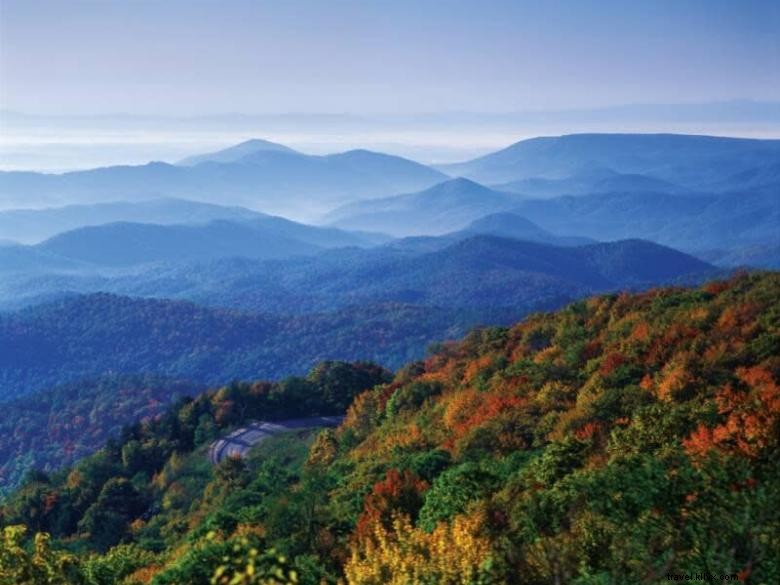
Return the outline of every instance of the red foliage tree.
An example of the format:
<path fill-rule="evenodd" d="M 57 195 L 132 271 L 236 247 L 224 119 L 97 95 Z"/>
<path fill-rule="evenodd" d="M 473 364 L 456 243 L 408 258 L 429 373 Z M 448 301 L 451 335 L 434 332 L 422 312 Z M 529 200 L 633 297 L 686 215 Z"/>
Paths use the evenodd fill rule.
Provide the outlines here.
<path fill-rule="evenodd" d="M 620 352 L 612 352 L 605 357 L 600 366 L 600 373 L 604 376 L 611 374 L 615 370 L 627 362 L 627 358 Z"/>
<path fill-rule="evenodd" d="M 393 512 L 401 512 L 412 518 L 416 516 L 423 503 L 422 495 L 429 487 L 427 483 L 409 470 L 400 472 L 394 468 L 387 471 L 385 479 L 376 483 L 373 487 L 372 491 L 364 500 L 363 511 L 357 522 L 355 533 L 358 540 L 370 537 L 374 531 L 374 527 L 379 523 L 389 530 L 392 524 Z"/>
<path fill-rule="evenodd" d="M 481 399 L 471 414 L 463 420 L 456 422 L 453 426 L 454 435 L 451 442 L 453 444 L 466 435 L 470 430 L 494 419 L 500 414 L 507 411 L 521 408 L 527 404 L 527 399 L 515 396 L 492 393 L 494 394 L 478 395 Z"/>

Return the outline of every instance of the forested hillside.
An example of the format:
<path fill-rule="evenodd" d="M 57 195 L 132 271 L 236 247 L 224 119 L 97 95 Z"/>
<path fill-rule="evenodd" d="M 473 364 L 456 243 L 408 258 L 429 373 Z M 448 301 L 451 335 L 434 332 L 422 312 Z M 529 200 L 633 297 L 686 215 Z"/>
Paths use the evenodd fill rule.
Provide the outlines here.
<path fill-rule="evenodd" d="M 72 464 L 79 459 L 95 452 L 111 437 L 117 436 L 123 427 L 133 421 L 150 419 L 165 412 L 177 398 L 198 394 L 204 387 L 194 384 L 153 375 L 120 375 L 116 374 L 74 382 L 38 392 L 3 404 L 0 420 L 0 496 L 16 487 L 26 472 L 33 468 L 48 471 Z"/>
<path fill-rule="evenodd" d="M 350 584 L 457 583 L 658 583 L 671 574 L 706 572 L 764 585 L 780 580 L 780 274 L 743 275 L 695 289 L 659 289 L 637 294 L 613 294 L 579 301 L 558 312 L 534 315 L 512 327 L 475 330 L 459 343 L 443 344 L 425 360 L 402 367 L 391 381 L 370 366 L 325 365 L 304 378 L 273 384 L 233 385 L 180 404 L 162 418 L 132 427 L 94 456 L 59 474 L 34 476 L 6 502 L 1 512 L 5 531 L 0 553 L 7 576 L 47 570 L 55 583 L 181 584 L 345 581 Z M 203 453 L 208 439 L 248 417 L 331 412 L 344 408 L 357 390 L 342 427 L 315 436 L 282 437 L 266 443 L 247 461 L 229 460 L 211 470 Z M 36 550 L 25 549 L 21 525 L 53 536 L 35 536 Z"/>
<path fill-rule="evenodd" d="M 714 267 L 696 258 L 649 241 L 631 239 L 598 244 L 573 238 L 557 238 L 554 242 L 516 230 L 509 231 L 487 221 L 475 230 L 466 230 L 444 236 L 405 238 L 371 249 L 346 248 L 324 251 L 312 256 L 257 261 L 246 254 L 195 261 L 186 253 L 176 262 L 101 271 L 78 260 L 54 257 L 37 248 L 26 249 L 34 258 L 20 254 L 20 248 L 0 248 L 0 264 L 7 263 L 8 271 L 0 281 L 0 309 L 22 307 L 76 293 L 109 292 L 133 296 L 186 299 L 207 305 L 282 314 L 314 312 L 387 302 L 459 308 L 512 307 L 516 319 L 522 316 L 516 311 L 540 303 L 549 308 L 560 298 L 568 299 L 614 288 L 660 285 L 713 273 Z M 18 268 L 26 263 L 46 268 L 41 272 Z M 83 242 L 79 245 L 93 250 L 95 243 Z M 66 262 L 60 270 L 51 265 Z"/>
<path fill-rule="evenodd" d="M 154 373 L 214 385 L 230 379 L 275 378 L 302 373 L 322 359 L 371 360 L 393 368 L 422 356 L 428 343 L 461 336 L 471 326 L 487 324 L 508 324 L 535 310 L 553 309 L 594 292 L 698 279 L 714 270 L 712 266 L 674 250 L 648 242 L 633 240 L 567 248 L 490 236 L 471 236 L 430 252 L 398 248 L 338 250 L 323 256 L 265 263 L 231 260 L 126 275 L 115 284 L 135 295 L 168 296 L 183 295 L 212 307 L 165 299 L 139 299 L 101 293 L 69 298 L 0 316 L 0 400 L 90 377 L 112 373 Z M 213 305 L 246 309 L 241 311 L 217 308 Z"/>
<path fill-rule="evenodd" d="M 44 305 L 0 318 L 0 400 L 7 400 L 58 385 L 113 373 L 164 375 L 173 378 L 186 378 L 208 386 L 235 379 L 277 378 L 305 372 L 319 361 L 341 357 L 353 360 L 370 359 L 395 367 L 423 353 L 430 341 L 461 335 L 471 318 L 470 314 L 392 303 L 380 304 L 337 312 L 298 316 L 269 315 L 209 308 L 179 301 L 138 299 L 96 293 Z"/>

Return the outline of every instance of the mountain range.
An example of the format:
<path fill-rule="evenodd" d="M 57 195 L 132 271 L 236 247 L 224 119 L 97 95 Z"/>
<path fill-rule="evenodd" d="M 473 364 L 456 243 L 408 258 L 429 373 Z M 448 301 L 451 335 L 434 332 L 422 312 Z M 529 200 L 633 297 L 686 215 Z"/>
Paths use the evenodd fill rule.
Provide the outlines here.
<path fill-rule="evenodd" d="M 87 226 L 96 226 L 109 223 L 122 222 L 168 225 L 175 224 L 198 224 L 216 220 L 232 220 L 239 221 L 255 219 L 269 216 L 243 208 L 218 205 L 172 198 L 163 198 L 132 202 L 124 201 L 83 205 L 70 205 L 40 209 L 19 209 L 0 211 L 0 235 L 15 243 L 34 244 L 64 232 Z"/>
<path fill-rule="evenodd" d="M 714 194 L 622 190 L 545 198 L 531 198 L 493 190 L 466 179 L 454 179 L 421 192 L 350 204 L 334 211 L 324 219 L 330 225 L 351 229 L 370 229 L 399 236 L 439 234 L 467 229 L 490 216 L 498 217 L 506 229 L 514 222 L 535 224 L 536 235 L 520 236 L 539 241 L 539 229 L 570 241 L 613 240 L 637 237 L 677 248 L 727 266 L 739 265 L 744 258 L 746 265 L 769 267 L 780 262 L 780 257 L 773 253 L 780 241 L 780 183 Z"/>
<path fill-rule="evenodd" d="M 666 282 L 686 282 L 714 274 L 712 266 L 674 250 L 637 240 L 572 247 L 564 247 L 483 235 L 468 237 L 432 251 L 415 251 L 394 247 L 336 250 L 315 256 L 264 262 L 241 260 L 182 265 L 112 278 L 71 280 L 69 288 L 159 297 L 145 300 L 96 293 L 64 299 L 0 316 L 0 396 L 5 398 L 83 377 L 115 373 L 155 373 L 207 383 L 238 377 L 276 376 L 302 372 L 320 358 L 369 359 L 390 366 L 420 355 L 427 344 L 480 323 L 504 323 L 535 310 L 554 308 L 592 292 L 639 288 Z M 215 307 L 197 306 L 170 298 L 189 299 Z"/>
<path fill-rule="evenodd" d="M 203 163 L 240 163 L 248 157 L 262 153 L 269 152 L 278 152 L 290 154 L 302 154 L 284 145 L 261 139 L 251 139 L 219 151 L 186 157 L 176 164 L 183 166 L 194 166 Z"/>
<path fill-rule="evenodd" d="M 75 447 L 69 420 L 50 408 L 66 397 L 79 401 L 70 411 L 77 418 L 88 409 L 95 385 L 61 387 L 43 404 L 57 438 L 51 438 L 38 411 L 11 405 L 29 427 L 4 426 L 0 439 L 0 469 L 19 474 L 26 462 L 13 449 L 28 445 L 43 449 L 34 459 L 50 468 L 26 473 L 24 481 L 0 503 L 7 553 L 6 574 L 32 567 L 59 583 L 139 583 L 151 576 L 156 585 L 206 584 L 217 582 L 350 583 L 515 583 L 519 574 L 527 584 L 640 582 L 681 579 L 706 559 L 715 559 L 725 580 L 772 583 L 780 565 L 775 537 L 778 528 L 780 407 L 776 380 L 780 281 L 777 274 L 746 274 L 694 288 L 662 288 L 638 294 L 612 294 L 584 299 L 554 313 L 536 314 L 510 326 L 475 329 L 459 341 L 437 345 L 426 357 L 390 373 L 369 363 L 322 362 L 301 377 L 228 383 L 180 400 L 156 415 L 124 428 L 93 454 L 59 471 L 51 458 Z M 287 419 L 345 413 L 340 427 L 275 434 L 238 457 L 211 465 L 208 446 L 229 434 L 242 438 L 258 420 L 286 424 Z M 167 397 L 121 379 L 105 386 L 117 391 L 119 405 L 99 401 L 101 411 L 115 414 L 147 398 Z M 25 548 L 25 529 L 34 532 L 34 548 Z M 77 446 L 88 448 L 95 443 L 88 438 Z"/>
<path fill-rule="evenodd" d="M 635 276 L 611 282 L 594 275 L 588 259 L 598 249 L 591 239 L 555 235 L 514 214 L 504 213 L 483 217 L 463 229 L 440 236 L 421 236 L 389 241 L 376 234 L 306 226 L 278 218 L 267 217 L 245 222 L 216 221 L 207 224 L 167 226 L 117 223 L 79 229 L 59 235 L 38 245 L 0 248 L 0 267 L 5 273 L 0 289 L 0 307 L 19 307 L 71 294 L 104 291 L 128 295 L 186 299 L 210 305 L 284 314 L 338 309 L 354 304 L 423 301 L 433 306 L 527 306 L 538 300 L 573 297 L 592 287 L 645 286 L 661 280 L 714 271 L 712 266 L 671 249 L 646 242 L 604 244 L 605 249 L 626 251 L 652 250 L 651 265 L 637 264 Z M 653 266 L 676 266 L 674 258 L 687 258 L 685 266 L 665 275 L 641 276 L 640 271 Z"/>
<path fill-rule="evenodd" d="M 753 189 L 699 196 L 682 196 L 665 193 L 645 193 L 617 192 L 575 197 L 568 196 L 545 200 L 523 200 L 513 211 L 551 231 L 608 240 L 630 237 L 640 237 L 704 256 L 714 250 L 738 250 L 759 245 L 777 245 L 780 241 L 780 184 Z"/>
<path fill-rule="evenodd" d="M 777 410 L 777 274 L 731 273 L 736 265 L 780 267 L 780 142 L 660 135 L 581 135 L 527 140 L 482 158 L 437 168 L 365 150 L 315 157 L 260 139 L 178 161 L 53 175 L 0 173 L 0 205 L 28 208 L 0 211 L 0 398 L 0 555 L 13 559 L 1 567 L 48 566 L 47 579 L 67 569 L 59 583 L 205 583 L 224 581 L 233 554 L 238 571 L 265 571 L 258 563 L 293 567 L 301 582 L 384 583 L 401 566 L 415 567 L 402 582 L 461 582 L 465 573 L 493 583 L 531 575 L 533 583 L 609 581 L 630 574 L 634 582 L 662 576 L 680 554 L 682 567 L 699 566 L 700 552 L 717 540 L 724 570 L 760 571 L 752 553 L 768 554 L 766 510 L 774 510 Z M 210 443 L 229 433 L 239 437 L 252 422 L 325 415 L 343 415 L 343 426 L 320 433 L 302 429 L 216 466 L 206 457 Z M 731 510 L 728 519 L 712 517 L 712 500 Z M 315 226 L 272 214 L 281 211 L 320 222 Z M 51 532 L 25 543 L 23 529 Z M 728 280 L 691 286 L 724 275 Z"/>
<path fill-rule="evenodd" d="M 495 184 L 534 178 L 562 179 L 593 169 L 608 169 L 617 173 L 644 175 L 697 191 L 716 188 L 730 189 L 729 182 L 746 173 L 753 173 L 767 165 L 776 166 L 780 157 L 780 140 L 768 140 L 669 134 L 575 134 L 555 137 L 543 137 L 520 141 L 504 149 L 466 162 L 439 166 L 440 171 L 452 176 L 462 176 L 487 184 Z"/>
<path fill-rule="evenodd" d="M 608 168 L 590 167 L 574 173 L 564 178 L 545 178 L 537 177 L 520 179 L 492 186 L 496 190 L 514 193 L 535 198 L 549 198 L 570 195 L 584 195 L 596 193 L 617 192 L 647 193 L 662 192 L 673 194 L 682 194 L 691 193 L 691 190 L 661 179 L 641 174 L 618 173 Z"/>
<path fill-rule="evenodd" d="M 733 267 L 743 261 L 756 266 L 772 267 L 780 262 L 775 252 L 780 241 L 780 141 L 739 139 L 680 135 L 616 135 L 574 135 L 521 141 L 501 151 L 462 164 L 439 167 L 445 172 L 470 177 L 450 180 L 420 192 L 346 204 L 325 216 L 323 222 L 353 229 L 363 226 L 399 236 L 437 234 L 459 230 L 484 215 L 508 212 L 521 217 L 554 234 L 602 240 L 613 240 L 637 237 L 654 241 Z"/>
<path fill-rule="evenodd" d="M 324 156 L 308 155 L 278 148 L 270 149 L 253 141 L 241 148 L 237 157 L 234 150 L 206 155 L 202 162 L 192 165 L 174 165 L 158 162 L 137 166 L 119 166 L 57 174 L 47 174 L 27 172 L 0 172 L 0 207 L 7 209 L 119 201 L 133 201 L 164 197 L 176 197 L 223 205 L 240 205 L 266 212 L 298 217 L 311 217 L 346 201 L 425 188 L 443 180 L 446 176 L 433 169 L 404 158 L 363 150 L 356 150 Z"/>
<path fill-rule="evenodd" d="M 0 265 L 5 276 L 0 287 L 0 306 L 10 309 L 75 294 L 105 291 L 132 295 L 188 299 L 210 305 L 285 312 L 329 310 L 346 306 L 345 298 L 359 303 L 415 300 L 425 288 L 419 283 L 414 262 L 423 254 L 452 253 L 457 243 L 476 235 L 491 235 L 557 246 L 580 246 L 599 241 L 642 239 L 669 246 L 722 266 L 748 265 L 770 267 L 780 264 L 780 206 L 776 141 L 744 140 L 689 136 L 645 135 L 579 135 L 519 142 L 505 151 L 464 164 L 469 168 L 498 164 L 521 169 L 533 164 L 533 178 L 515 179 L 507 187 L 528 192 L 522 194 L 491 188 L 466 178 L 446 179 L 419 191 L 347 203 L 329 212 L 318 228 L 238 207 L 168 198 L 0 212 Z M 163 174 L 213 171 L 210 176 L 233 182 L 235 170 L 295 177 L 286 161 L 323 168 L 348 158 L 367 175 L 383 174 L 371 161 L 420 171 L 421 165 L 362 151 L 314 158 L 273 143 L 254 139 L 231 148 L 186 159 L 177 166 L 167 165 Z M 138 179 L 146 166 L 95 170 L 76 176 L 109 177 L 115 172 Z M 679 175 L 690 179 L 687 184 L 672 182 L 671 159 L 679 160 Z M 328 299 L 326 280 L 339 292 Z M 444 176 L 428 169 L 426 176 L 438 180 Z M 14 246 L 13 240 L 29 242 L 34 245 Z M 516 248 L 495 253 L 521 254 Z M 333 248 L 363 248 L 325 253 Z M 723 156 L 731 161 L 714 168 Z M 37 178 L 56 180 L 57 176 L 41 175 Z M 392 242 L 383 233 L 402 238 Z M 222 264 L 240 272 L 232 275 Z"/>
<path fill-rule="evenodd" d="M 256 139 L 216 152 L 187 158 L 178 165 L 155 163 L 133 167 L 113 167 L 53 175 L 34 173 L 0 173 L 0 206 L 29 208 L 68 202 L 113 204 L 94 208 L 95 220 L 82 220 L 81 226 L 116 221 L 152 223 L 190 223 L 195 219 L 230 219 L 247 212 L 229 209 L 235 205 L 309 219 L 319 218 L 320 223 L 399 235 L 439 235 L 465 228 L 470 222 L 492 213 L 513 211 L 555 233 L 601 239 L 639 237 L 704 253 L 734 249 L 777 244 L 769 237 L 730 233 L 721 246 L 710 223 L 755 206 L 748 213 L 771 228 L 778 227 L 772 206 L 780 189 L 780 141 L 677 135 L 584 134 L 524 140 L 500 151 L 473 160 L 434 169 L 401 158 L 362 150 L 323 156 L 305 155 L 281 145 Z M 88 209 L 75 207 L 38 215 L 26 209 L 0 214 L 0 239 L 29 243 L 78 227 Z M 661 224 L 618 232 L 613 228 L 581 222 L 568 229 L 570 217 L 565 213 L 556 218 L 526 215 L 526 209 L 545 208 L 537 199 L 555 199 L 552 208 L 586 207 L 586 213 L 620 217 L 625 209 L 649 208 Z M 163 197 L 188 199 L 222 206 L 226 209 L 192 208 L 174 222 L 175 211 L 152 208 L 160 203 L 146 203 L 147 208 L 121 209 L 126 203 Z M 707 198 L 710 216 L 698 222 L 689 215 L 699 213 L 703 205 L 692 199 Z M 589 197 L 603 196 L 585 203 L 566 203 L 566 196 Z M 669 237 L 663 232 L 693 232 L 691 237 Z M 680 207 L 693 211 L 684 212 L 688 224 L 682 225 L 677 213 Z M 738 205 L 737 198 L 749 199 L 745 205 Z M 746 231 L 767 232 L 764 226 Z"/>
<path fill-rule="evenodd" d="M 511 209 L 518 205 L 520 198 L 512 194 L 496 191 L 464 178 L 459 178 L 443 182 L 420 192 L 356 202 L 337 208 L 322 219 L 324 223 L 348 229 L 358 226 L 362 229 L 375 230 L 380 225 L 382 232 L 399 236 L 422 235 L 438 235 L 464 228 L 470 223 L 486 215 Z"/>
<path fill-rule="evenodd" d="M 335 228 L 304 225 L 279 217 L 254 213 L 240 208 L 230 208 L 179 201 L 166 200 L 138 204 L 104 204 L 92 206 L 79 206 L 78 211 L 86 212 L 95 207 L 100 211 L 106 210 L 104 217 L 129 211 L 129 215 L 145 214 L 157 221 L 176 218 L 200 220 L 223 215 L 231 219 L 215 219 L 204 222 L 164 224 L 154 223 L 115 222 L 81 227 L 55 235 L 40 243 L 28 246 L 8 245 L 0 248 L 0 272 L 16 271 L 33 272 L 56 268 L 58 263 L 63 270 L 130 266 L 161 262 L 185 262 L 202 259 L 239 256 L 268 259 L 310 254 L 329 248 L 357 246 L 369 247 L 387 241 L 387 236 L 362 232 L 349 232 Z M 41 225 L 53 216 L 55 223 L 64 216 L 70 219 L 71 208 L 25 212 L 28 218 L 41 218 Z M 12 216 L 17 212 L 5 212 Z"/>

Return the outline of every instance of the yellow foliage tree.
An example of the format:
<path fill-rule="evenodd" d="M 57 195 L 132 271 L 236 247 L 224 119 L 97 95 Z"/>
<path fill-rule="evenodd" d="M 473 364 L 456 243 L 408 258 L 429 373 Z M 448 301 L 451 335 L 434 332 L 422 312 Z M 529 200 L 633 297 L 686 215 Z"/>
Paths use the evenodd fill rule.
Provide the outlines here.
<path fill-rule="evenodd" d="M 7 526 L 0 534 L 0 585 L 76 585 L 82 581 L 77 559 L 71 555 L 54 551 L 49 546 L 49 534 L 39 533 L 35 535 L 33 552 L 28 552 L 23 545 L 26 530 L 25 526 Z"/>
<path fill-rule="evenodd" d="M 317 436 L 309 451 L 309 455 L 307 461 L 307 466 L 312 467 L 316 467 L 320 466 L 324 467 L 330 465 L 335 459 L 338 454 L 338 442 L 334 430 L 327 429 L 320 432 Z"/>
<path fill-rule="evenodd" d="M 485 519 L 482 512 L 456 517 L 451 524 L 440 523 L 431 534 L 415 528 L 407 515 L 396 514 L 389 529 L 377 522 L 372 534 L 354 543 L 345 568 L 347 583 L 351 585 L 403 585 L 414 584 L 469 585 L 498 582 L 494 570 L 489 539 L 482 533 Z"/>

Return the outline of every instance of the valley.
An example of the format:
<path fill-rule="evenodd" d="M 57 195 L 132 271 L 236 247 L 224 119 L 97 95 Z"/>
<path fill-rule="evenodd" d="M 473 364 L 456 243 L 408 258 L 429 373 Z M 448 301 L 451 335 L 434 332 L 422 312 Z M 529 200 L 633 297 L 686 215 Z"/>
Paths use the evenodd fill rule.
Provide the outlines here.
<path fill-rule="evenodd" d="M 257 570 L 299 575 L 302 582 L 379 583 L 386 571 L 422 571 L 434 582 L 451 582 L 461 573 L 504 584 L 519 566 L 532 583 L 549 583 L 554 572 L 527 542 L 577 542 L 568 554 L 602 573 L 617 565 L 627 574 L 657 570 L 651 556 L 626 566 L 619 555 L 588 556 L 579 533 L 595 521 L 615 549 L 645 546 L 648 526 L 617 530 L 626 517 L 657 512 L 670 527 L 680 516 L 705 514 L 687 499 L 695 482 L 707 483 L 710 497 L 721 497 L 724 477 L 740 485 L 771 485 L 775 414 L 773 373 L 778 352 L 776 273 L 780 216 L 776 142 L 680 136 L 585 135 L 526 141 L 463 165 L 431 167 L 363 150 L 316 158 L 267 141 L 253 140 L 169 165 L 154 164 L 53 175 L 0 173 L 0 346 L 0 400 L 6 411 L 0 448 L 0 523 L 50 535 L 59 549 L 47 553 L 60 564 L 74 551 L 71 580 L 104 570 L 110 583 L 209 583 L 222 550 L 268 550 Z M 609 510 L 588 504 L 571 516 L 548 503 L 575 485 L 596 501 L 612 493 L 619 474 L 629 474 L 646 494 Z M 752 512 L 778 499 L 770 488 L 739 492 L 751 523 L 765 533 L 774 522 Z M 702 537 L 669 530 L 669 551 L 693 560 Z M 406 546 L 410 538 L 424 555 L 410 560 L 377 551 Z M 722 440 L 731 420 L 746 424 L 761 421 L 748 435 Z M 729 566 L 745 565 L 748 553 L 717 549 Z M 310 198 L 323 207 L 303 221 L 295 206 Z M 468 544 L 447 556 L 437 543 L 453 541 L 456 530 Z M 42 198 L 27 209 L 7 209 L 26 191 Z M 661 479 L 655 468 L 686 475 L 680 486 Z M 753 397 L 750 404 L 726 396 L 728 383 Z M 645 421 L 655 417 L 666 430 L 659 439 Z M 705 452 L 718 453 L 705 467 Z"/>
<path fill-rule="evenodd" d="M 780 5 L 777 0 L 523 0 L 383 1 L 0 0 L 0 585 L 654 585 L 685 580 L 774 585 L 780 582 Z"/>
<path fill-rule="evenodd" d="M 105 577 L 121 582 L 152 574 L 154 584 L 205 583 L 223 567 L 229 550 L 256 574 L 286 574 L 290 583 L 345 578 L 355 583 L 374 582 L 389 570 L 448 583 L 467 573 L 489 582 L 511 582 L 517 570 L 531 583 L 548 583 L 560 569 L 574 574 L 586 562 L 591 571 L 640 579 L 647 573 L 667 570 L 659 552 L 671 552 L 682 568 L 697 561 L 704 547 L 732 572 L 762 580 L 774 570 L 777 487 L 778 387 L 773 378 L 778 356 L 778 276 L 769 273 L 740 276 L 694 288 L 656 289 L 637 294 L 612 294 L 580 300 L 557 312 L 537 314 L 511 326 L 473 330 L 459 342 L 442 345 L 422 360 L 407 364 L 394 374 L 366 364 L 327 363 L 317 366 L 305 377 L 272 382 L 233 383 L 182 400 L 162 415 L 128 427 L 96 453 L 61 471 L 32 474 L 0 507 L 2 522 L 52 534 L 66 549 L 38 548 L 75 582 L 99 567 Z M 276 434 L 214 466 L 206 457 L 215 438 L 245 433 L 252 421 L 347 412 L 335 430 Z M 568 550 L 571 556 L 553 565 L 538 562 L 538 542 Z M 594 558 L 584 537 L 593 529 L 610 547 Z M 21 532 L 5 532 L 7 542 L 19 542 Z M 624 551 L 647 551 L 627 561 Z M 668 538 L 656 543 L 659 529 Z"/>

